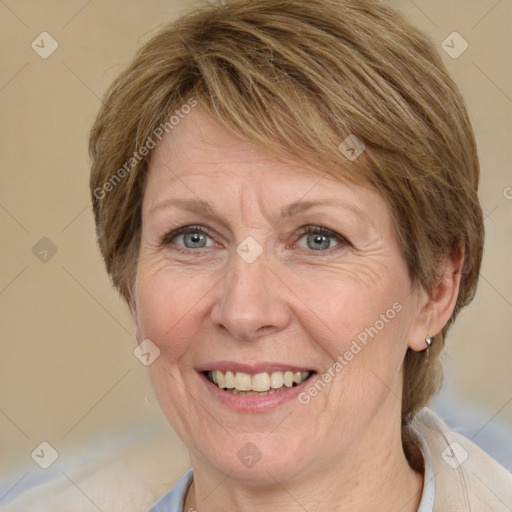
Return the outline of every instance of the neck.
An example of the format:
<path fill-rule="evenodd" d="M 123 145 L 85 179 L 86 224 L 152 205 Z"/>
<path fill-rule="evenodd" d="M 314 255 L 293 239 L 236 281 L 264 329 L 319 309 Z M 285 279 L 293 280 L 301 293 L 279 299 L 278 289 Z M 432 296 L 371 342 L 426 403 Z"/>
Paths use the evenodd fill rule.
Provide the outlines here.
<path fill-rule="evenodd" d="M 191 461 L 194 468 L 194 480 L 185 500 L 185 511 L 211 512 L 219 510 L 245 512 L 257 510 L 263 512 L 279 510 L 285 512 L 322 509 L 357 512 L 376 510 L 383 512 L 416 512 L 421 500 L 424 477 L 409 467 L 402 448 L 400 434 L 390 436 L 380 430 L 375 438 L 370 431 L 367 435 L 373 443 L 358 443 L 357 448 L 351 448 L 344 453 L 336 452 L 329 461 L 324 460 L 322 465 L 285 480 L 278 481 L 270 476 L 268 482 L 245 483 L 228 478 L 205 465 L 204 460 L 191 455 Z"/>

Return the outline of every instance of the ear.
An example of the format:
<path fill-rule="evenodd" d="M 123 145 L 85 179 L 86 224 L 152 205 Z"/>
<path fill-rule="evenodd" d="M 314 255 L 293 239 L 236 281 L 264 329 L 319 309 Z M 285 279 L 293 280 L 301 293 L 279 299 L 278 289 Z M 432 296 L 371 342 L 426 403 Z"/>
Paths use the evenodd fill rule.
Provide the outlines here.
<path fill-rule="evenodd" d="M 460 282 L 464 259 L 464 250 L 462 245 L 458 245 L 452 249 L 450 253 L 445 257 L 443 265 L 441 278 L 437 285 L 429 291 L 422 289 L 419 295 L 418 307 L 419 311 L 415 322 L 411 329 L 408 346 L 415 351 L 422 351 L 427 348 L 426 337 L 430 336 L 434 337 L 439 334 L 450 318 L 454 310 L 459 292 Z"/>
<path fill-rule="evenodd" d="M 137 341 L 139 345 L 143 339 L 139 323 L 137 312 L 137 305 L 135 300 L 131 299 L 128 303 L 129 308 L 131 317 L 134 325 L 135 337 Z"/>

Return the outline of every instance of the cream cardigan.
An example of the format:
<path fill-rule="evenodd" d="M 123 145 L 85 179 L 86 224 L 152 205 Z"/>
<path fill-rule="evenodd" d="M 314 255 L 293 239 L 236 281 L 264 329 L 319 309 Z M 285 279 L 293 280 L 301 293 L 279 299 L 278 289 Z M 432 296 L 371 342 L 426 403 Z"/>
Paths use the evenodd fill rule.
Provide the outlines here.
<path fill-rule="evenodd" d="M 146 511 L 163 495 L 168 492 L 189 467 L 186 449 L 177 442 L 166 424 L 151 436 L 78 467 L 57 467 L 54 472 L 58 476 L 51 481 L 32 488 L 10 502 L 2 501 L 0 510 L 7 512 L 26 512 L 30 511 L 47 512 L 86 512 L 94 509 L 93 501 L 103 512 L 137 512 Z M 430 450 L 435 481 L 435 502 L 433 512 L 512 512 L 512 475 L 471 441 L 453 432 L 434 412 L 424 408 L 415 419 L 413 425 L 423 436 Z"/>
<path fill-rule="evenodd" d="M 431 456 L 435 481 L 436 493 L 433 512 L 512 512 L 512 474 L 505 469 L 470 440 L 454 432 L 434 413 L 425 407 L 416 417 L 413 425 L 423 436 L 429 448 Z"/>

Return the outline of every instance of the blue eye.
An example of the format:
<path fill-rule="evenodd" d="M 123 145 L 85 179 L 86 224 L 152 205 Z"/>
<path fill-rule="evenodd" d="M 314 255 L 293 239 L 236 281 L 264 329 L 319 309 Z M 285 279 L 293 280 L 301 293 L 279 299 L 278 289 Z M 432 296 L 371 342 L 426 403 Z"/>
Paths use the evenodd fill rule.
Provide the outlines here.
<path fill-rule="evenodd" d="M 174 231 L 166 236 L 163 241 L 163 245 L 173 243 L 178 246 L 190 249 L 202 248 L 212 246 L 213 244 L 207 232 L 204 228 L 197 226 L 185 226 Z M 176 242 L 181 240 L 181 244 Z"/>
<path fill-rule="evenodd" d="M 301 240 L 305 239 L 306 246 L 301 246 L 302 249 L 308 249 L 316 251 L 323 251 L 348 243 L 342 236 L 326 228 L 318 226 L 306 226 L 299 231 L 300 238 L 297 246 Z"/>

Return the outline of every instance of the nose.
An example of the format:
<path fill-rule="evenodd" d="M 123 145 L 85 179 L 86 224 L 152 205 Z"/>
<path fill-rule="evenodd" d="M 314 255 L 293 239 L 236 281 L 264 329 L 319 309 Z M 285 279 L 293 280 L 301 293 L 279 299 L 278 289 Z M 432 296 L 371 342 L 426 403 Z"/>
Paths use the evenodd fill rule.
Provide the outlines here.
<path fill-rule="evenodd" d="M 211 310 L 211 318 L 214 326 L 230 334 L 232 338 L 241 341 L 250 341 L 285 329 L 290 322 L 290 311 L 286 301 L 285 287 L 270 268 L 262 253 L 255 261 L 249 263 L 237 254 L 233 254 L 231 266 L 219 284 L 217 299 Z"/>

